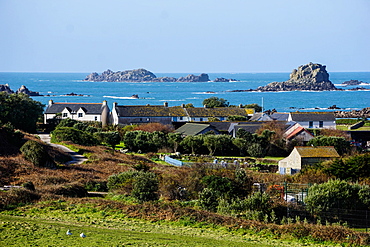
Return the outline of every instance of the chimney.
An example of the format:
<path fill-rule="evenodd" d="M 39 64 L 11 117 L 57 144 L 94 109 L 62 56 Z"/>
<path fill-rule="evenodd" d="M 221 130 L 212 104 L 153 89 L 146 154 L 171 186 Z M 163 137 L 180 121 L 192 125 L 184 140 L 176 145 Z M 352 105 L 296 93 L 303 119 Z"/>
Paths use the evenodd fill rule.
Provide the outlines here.
<path fill-rule="evenodd" d="M 239 104 L 239 108 L 243 108 L 243 105 L 241 104 Z"/>
<path fill-rule="evenodd" d="M 184 108 L 185 108 L 185 104 L 181 104 L 181 107 Z"/>
<path fill-rule="evenodd" d="M 164 102 L 164 107 L 168 107 L 168 102 Z"/>
<path fill-rule="evenodd" d="M 206 104 L 202 107 L 207 108 L 207 105 Z"/>
<path fill-rule="evenodd" d="M 49 100 L 48 105 L 49 106 L 53 105 L 53 100 Z"/>
<path fill-rule="evenodd" d="M 107 101 L 105 99 L 103 102 L 103 106 L 106 106 L 107 105 Z"/>
<path fill-rule="evenodd" d="M 117 107 L 117 102 L 113 102 L 113 109 Z"/>

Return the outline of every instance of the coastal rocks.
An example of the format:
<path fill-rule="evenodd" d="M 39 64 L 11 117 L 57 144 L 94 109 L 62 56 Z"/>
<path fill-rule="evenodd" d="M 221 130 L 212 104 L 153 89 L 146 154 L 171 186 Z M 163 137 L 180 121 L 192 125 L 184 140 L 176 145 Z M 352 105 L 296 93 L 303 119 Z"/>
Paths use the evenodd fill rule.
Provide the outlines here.
<path fill-rule="evenodd" d="M 198 76 L 194 76 L 196 75 L 191 74 L 185 77 L 181 77 L 177 79 L 177 82 L 206 82 L 210 81 L 208 74 L 203 73 Z"/>
<path fill-rule="evenodd" d="M 351 86 L 365 84 L 370 84 L 362 81 L 354 80 L 348 80 L 350 81 L 346 81 L 341 84 L 343 85 L 347 85 Z"/>
<path fill-rule="evenodd" d="M 17 94 L 22 93 L 26 94 L 30 96 L 43 96 L 39 94 L 39 92 L 30 91 L 26 86 L 22 85 L 16 92 Z"/>
<path fill-rule="evenodd" d="M 30 96 L 43 96 L 38 93 L 40 92 L 36 92 L 30 91 L 26 86 L 22 85 L 15 93 L 13 90 L 11 90 L 8 84 L 4 84 L 6 85 L 0 85 L 0 92 L 7 92 L 9 94 L 14 94 L 14 93 L 18 94 L 22 93 L 26 94 Z"/>
<path fill-rule="evenodd" d="M 370 107 L 366 107 L 361 110 L 343 111 L 334 111 L 334 114 L 336 118 L 369 118 L 370 116 Z"/>
<path fill-rule="evenodd" d="M 273 82 L 265 86 L 261 86 L 257 88 L 257 91 L 294 91 L 301 90 L 322 91 L 337 90 L 333 83 L 329 80 L 329 75 L 326 70 L 326 66 L 319 64 L 310 63 L 305 65 L 300 66 L 298 69 L 294 69 L 290 76 L 290 80 L 283 82 Z"/>
<path fill-rule="evenodd" d="M 100 75 L 95 72 L 88 75 L 83 81 L 92 81 L 96 82 L 100 81 L 115 82 L 205 82 L 210 81 L 208 74 L 203 73 L 198 76 L 191 74 L 187 76 L 178 78 L 170 77 L 156 77 L 156 75 L 149 71 L 145 69 L 138 69 L 122 71 L 114 72 L 108 69 L 109 70 L 105 71 Z"/>
<path fill-rule="evenodd" d="M 228 79 L 221 77 L 222 78 L 217 78 L 213 81 L 216 82 L 226 82 L 237 81 L 239 80 L 233 79 Z"/>
<path fill-rule="evenodd" d="M 9 94 L 13 94 L 14 92 L 15 91 L 11 90 L 8 84 L 4 84 L 6 85 L 0 85 L 0 92 L 7 92 Z"/>
<path fill-rule="evenodd" d="M 157 77 L 151 72 L 147 70 L 143 69 L 138 69 L 122 71 L 114 72 L 108 69 L 109 70 L 105 71 L 100 75 L 96 72 L 92 73 L 85 78 L 84 81 L 92 81 L 99 82 L 97 81 L 117 82 L 144 82 L 151 81 Z"/>

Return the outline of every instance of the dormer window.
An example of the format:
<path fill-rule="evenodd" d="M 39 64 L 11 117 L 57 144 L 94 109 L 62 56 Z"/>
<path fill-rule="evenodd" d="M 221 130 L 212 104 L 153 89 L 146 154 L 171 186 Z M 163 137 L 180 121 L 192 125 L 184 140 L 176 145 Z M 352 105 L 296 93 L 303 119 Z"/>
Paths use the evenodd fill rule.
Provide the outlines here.
<path fill-rule="evenodd" d="M 62 117 L 66 118 L 68 116 L 67 113 L 63 113 Z"/>
<path fill-rule="evenodd" d="M 83 117 L 83 113 L 78 113 L 78 117 L 81 118 Z"/>

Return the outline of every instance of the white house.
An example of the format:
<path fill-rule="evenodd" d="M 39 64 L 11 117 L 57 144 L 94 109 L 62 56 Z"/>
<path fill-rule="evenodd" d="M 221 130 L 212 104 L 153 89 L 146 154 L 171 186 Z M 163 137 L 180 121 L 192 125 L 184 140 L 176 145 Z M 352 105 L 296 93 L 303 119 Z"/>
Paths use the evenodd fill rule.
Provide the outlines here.
<path fill-rule="evenodd" d="M 289 156 L 279 161 L 279 174 L 285 174 L 292 175 L 298 172 L 306 166 L 315 164 L 325 160 L 336 158 L 340 157 L 334 147 L 330 146 L 319 146 L 315 147 L 309 146 L 300 146 L 302 147 L 296 146 L 292 151 Z"/>
<path fill-rule="evenodd" d="M 103 101 L 102 103 L 55 103 L 51 100 L 49 100 L 49 103 L 45 111 L 44 116 L 44 123 L 46 124 L 49 119 L 53 119 L 57 116 L 62 119 L 68 118 L 77 120 L 82 121 L 95 121 L 102 122 L 103 125 L 105 125 L 109 122 L 109 118 L 110 110 L 107 104 L 107 101 Z"/>
<path fill-rule="evenodd" d="M 289 113 L 288 121 L 293 121 L 298 123 L 304 128 L 321 128 L 319 129 L 326 128 L 331 128 L 335 129 L 336 125 L 334 113 L 330 112 L 293 112 Z"/>

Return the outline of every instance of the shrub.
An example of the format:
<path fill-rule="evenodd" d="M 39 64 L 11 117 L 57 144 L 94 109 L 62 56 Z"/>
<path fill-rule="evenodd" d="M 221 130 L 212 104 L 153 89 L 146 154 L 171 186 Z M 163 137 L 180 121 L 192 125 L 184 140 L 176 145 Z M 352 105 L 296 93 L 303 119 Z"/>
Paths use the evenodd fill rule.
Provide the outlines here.
<path fill-rule="evenodd" d="M 203 209 L 215 212 L 219 203 L 219 199 L 218 192 L 214 190 L 211 188 L 204 188 L 202 192 L 199 193 L 199 198 L 198 202 L 200 207 Z"/>
<path fill-rule="evenodd" d="M 156 174 L 149 172 L 138 172 L 138 174 L 133 182 L 133 188 L 131 194 L 133 197 L 142 202 L 145 201 L 157 200 L 158 196 L 159 182 L 157 177 Z"/>
<path fill-rule="evenodd" d="M 89 133 L 78 130 L 71 127 L 58 127 L 51 133 L 52 135 L 52 141 L 60 142 L 65 141 L 70 141 L 76 144 L 88 146 L 97 145 L 98 141 Z"/>
<path fill-rule="evenodd" d="M 58 129 L 60 127 L 72 127 L 76 124 L 80 122 L 78 121 L 73 119 L 67 118 L 62 120 L 61 120 L 59 124 L 57 125 Z"/>
<path fill-rule="evenodd" d="M 46 151 L 43 145 L 35 141 L 31 140 L 29 140 L 22 146 L 20 150 L 24 156 L 26 160 L 30 161 L 33 165 L 41 167 L 50 167 L 54 168 L 56 166 L 54 162 Z"/>
<path fill-rule="evenodd" d="M 40 195 L 37 193 L 33 191 L 29 190 L 25 188 L 16 188 L 4 193 L 0 196 L 0 208 L 3 207 L 15 206 L 21 204 L 25 204 L 30 203 L 39 199 L 40 199 Z"/>
<path fill-rule="evenodd" d="M 159 182 L 156 174 L 150 172 L 136 171 L 131 170 L 125 172 L 113 175 L 109 177 L 107 185 L 110 190 L 119 190 L 121 193 L 128 194 L 130 193 L 133 197 L 139 201 L 144 201 L 157 200 L 158 196 Z"/>
<path fill-rule="evenodd" d="M 68 183 L 70 184 L 65 184 L 57 185 L 53 186 L 48 189 L 48 192 L 57 195 L 59 195 L 67 197 L 86 197 L 88 194 L 86 189 L 81 184 L 75 183 Z"/>

